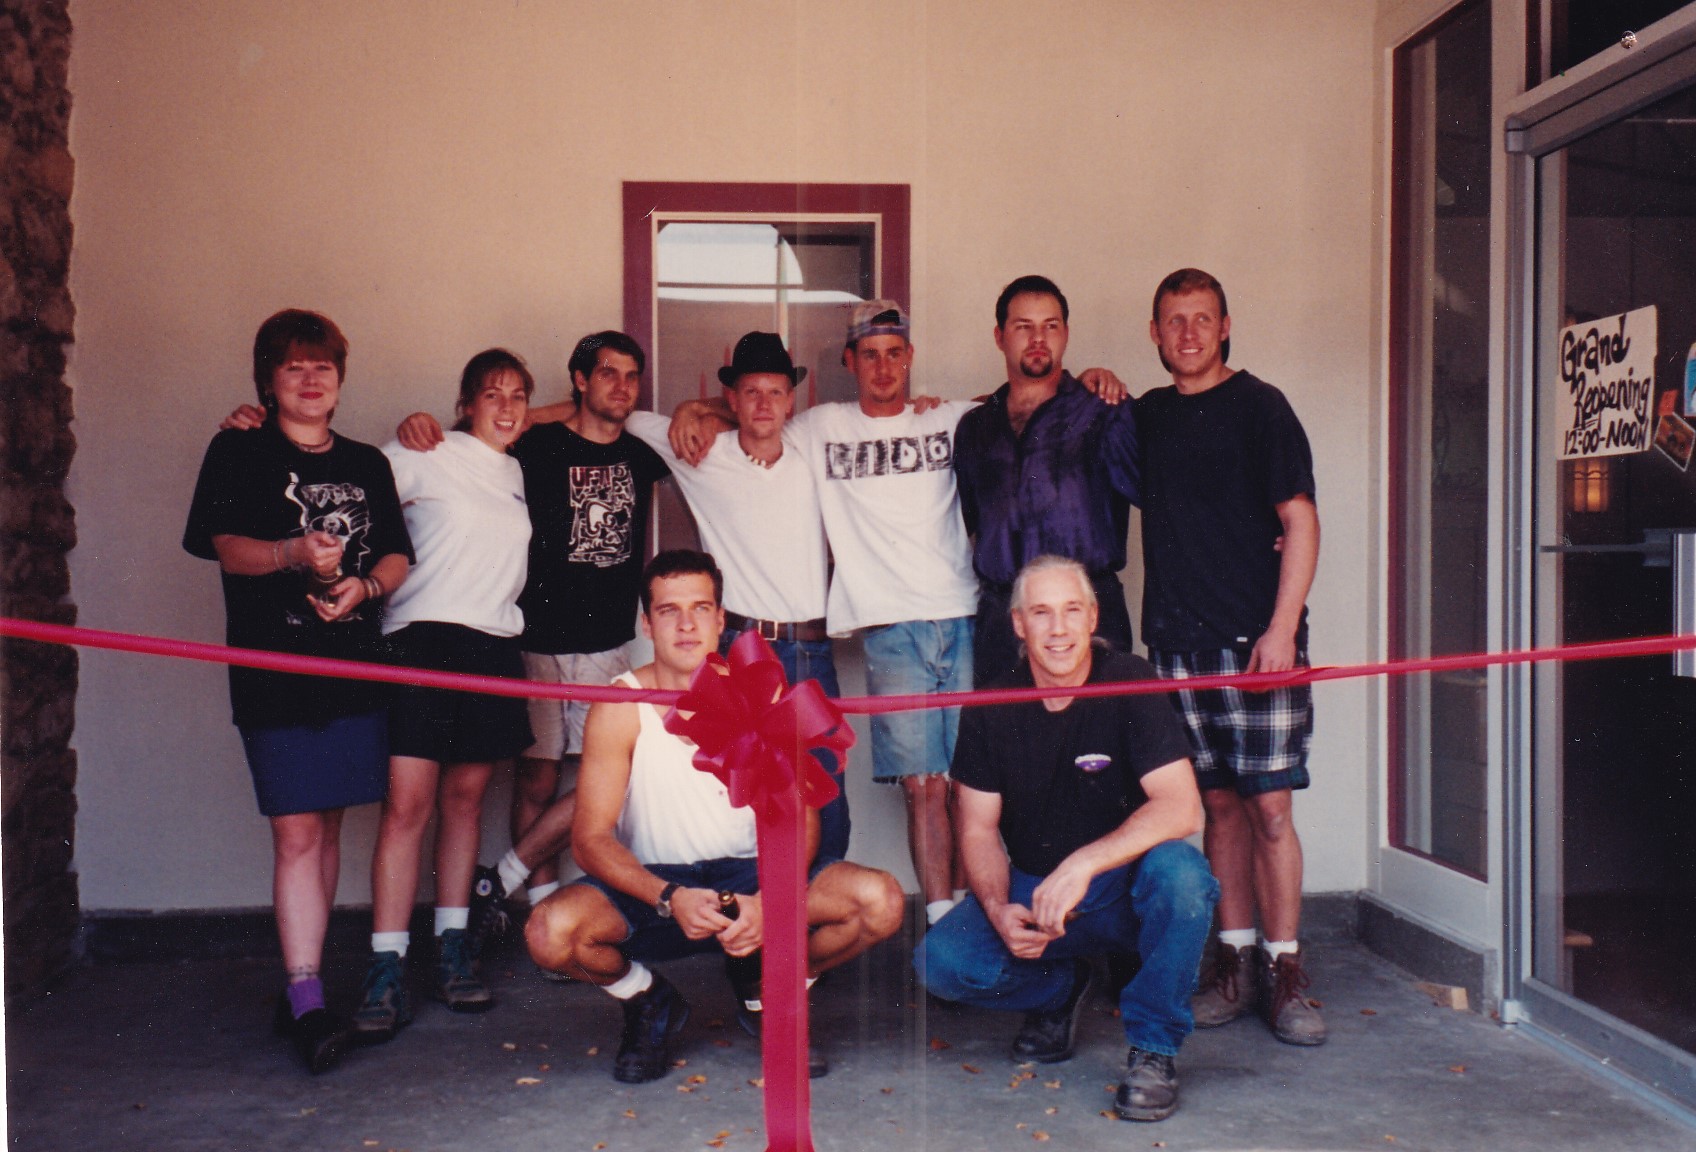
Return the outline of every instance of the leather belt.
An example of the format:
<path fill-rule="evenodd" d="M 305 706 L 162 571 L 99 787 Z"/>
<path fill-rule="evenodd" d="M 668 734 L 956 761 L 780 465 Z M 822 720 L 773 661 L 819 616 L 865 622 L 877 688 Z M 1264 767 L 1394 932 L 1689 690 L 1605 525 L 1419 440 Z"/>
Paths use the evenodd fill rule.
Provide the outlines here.
<path fill-rule="evenodd" d="M 801 622 L 779 622 L 748 618 L 736 613 L 726 610 L 725 619 L 728 628 L 738 631 L 755 631 L 767 641 L 806 642 L 823 642 L 829 639 L 824 618 L 820 618 Z"/>

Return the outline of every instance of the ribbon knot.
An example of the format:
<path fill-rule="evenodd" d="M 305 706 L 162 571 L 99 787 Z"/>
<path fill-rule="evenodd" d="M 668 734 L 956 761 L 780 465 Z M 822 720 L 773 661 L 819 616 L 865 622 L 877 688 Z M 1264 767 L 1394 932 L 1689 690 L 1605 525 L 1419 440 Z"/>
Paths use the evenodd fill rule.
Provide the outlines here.
<path fill-rule="evenodd" d="M 757 818 L 786 808 L 798 789 L 801 804 L 819 809 L 836 796 L 839 787 L 809 751 L 816 748 L 832 751 L 842 764 L 856 737 L 837 707 L 812 679 L 791 687 L 781 664 L 765 639 L 749 630 L 732 643 L 728 661 L 714 652 L 694 674 L 689 687 L 663 718 L 666 730 L 695 742 L 694 767 L 711 773 L 726 785 L 733 807 L 753 807 Z"/>

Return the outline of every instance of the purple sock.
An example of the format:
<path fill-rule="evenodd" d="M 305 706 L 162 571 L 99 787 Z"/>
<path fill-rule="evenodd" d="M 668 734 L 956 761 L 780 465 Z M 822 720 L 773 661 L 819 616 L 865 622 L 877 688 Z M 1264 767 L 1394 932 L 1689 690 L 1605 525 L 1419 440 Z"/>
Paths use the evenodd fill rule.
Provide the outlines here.
<path fill-rule="evenodd" d="M 320 977 L 311 977 L 302 981 L 290 983 L 287 987 L 287 993 L 293 1015 L 297 1019 L 314 1009 L 323 1009 L 325 1005 L 323 987 Z"/>

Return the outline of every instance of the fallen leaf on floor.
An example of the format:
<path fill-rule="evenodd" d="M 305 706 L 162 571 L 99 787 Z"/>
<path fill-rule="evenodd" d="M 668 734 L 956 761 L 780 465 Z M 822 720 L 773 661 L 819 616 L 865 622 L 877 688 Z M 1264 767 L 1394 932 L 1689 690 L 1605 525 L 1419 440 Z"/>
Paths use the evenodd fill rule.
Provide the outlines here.
<path fill-rule="evenodd" d="M 894 1090 L 893 1087 L 884 1087 L 880 1089 L 880 1093 L 886 1095 L 892 1094 Z"/>
<path fill-rule="evenodd" d="M 689 1077 L 687 1082 L 691 1084 L 703 1084 L 707 1083 L 707 1079 L 706 1075 L 696 1074 Z"/>
<path fill-rule="evenodd" d="M 1316 998 L 1308 998 L 1307 1002 L 1309 1006 L 1315 1009 L 1321 1009 L 1325 1006 L 1322 1001 Z"/>
<path fill-rule="evenodd" d="M 1116 1113 L 1110 1110 L 1103 1110 L 1098 1113 L 1100 1117 L 1117 1121 L 1119 1118 Z"/>
<path fill-rule="evenodd" d="M 1157 1148 L 1162 1148 L 1166 1146 L 1166 1141 L 1156 1141 L 1152 1143 L 1152 1147 Z"/>
<path fill-rule="evenodd" d="M 715 1139 L 723 1140 L 729 1138 L 732 1134 L 731 1130 L 721 1130 L 715 1135 Z"/>
<path fill-rule="evenodd" d="M 1055 1079 L 1057 1080 L 1044 1081 L 1044 1087 L 1053 1090 L 1057 1090 L 1061 1088 L 1062 1084 L 1061 1080 Z"/>
<path fill-rule="evenodd" d="M 526 1076 L 517 1078 L 516 1085 L 525 1086 L 535 1085 L 541 1083 L 540 1079 L 535 1077 Z"/>
<path fill-rule="evenodd" d="M 142 1111 L 147 1110 L 147 1104 L 144 1102 L 139 1102 L 132 1105 L 133 1110 Z"/>
<path fill-rule="evenodd" d="M 1368 1008 L 1364 1008 L 1360 1010 L 1360 1014 L 1364 1016 L 1375 1016 L 1378 1014 L 1375 1010 Z"/>
<path fill-rule="evenodd" d="M 1453 1073 L 1458 1074 L 1463 1074 L 1468 1070 L 1464 1064 L 1457 1064 L 1449 1066 L 1448 1070 Z"/>
<path fill-rule="evenodd" d="M 1396 1142 L 1396 1137 L 1387 1133 L 1384 1137 L 1385 1142 L 1393 1143 Z"/>
<path fill-rule="evenodd" d="M 1025 1123 L 1021 1122 L 1015 1124 L 1015 1130 L 1024 1130 L 1029 1126 Z"/>
<path fill-rule="evenodd" d="M 592 1152 L 602 1152 L 607 1146 L 606 1142 L 597 1142 L 593 1147 Z"/>
<path fill-rule="evenodd" d="M 680 1058 L 672 1061 L 672 1067 L 677 1068 L 681 1068 L 687 1066 L 688 1062 L 687 1058 Z"/>
<path fill-rule="evenodd" d="M 317 1107 L 307 1107 L 300 1110 L 299 1115 L 303 1117 L 313 1115 L 318 1111 Z"/>
<path fill-rule="evenodd" d="M 551 1065 L 547 1063 L 543 1063 L 538 1066 L 538 1071 L 545 1072 L 551 1070 Z"/>
<path fill-rule="evenodd" d="M 513 1042 L 502 1042 L 501 1047 L 507 1051 L 516 1051 L 517 1047 L 517 1044 Z"/>
<path fill-rule="evenodd" d="M 711 1148 L 721 1148 L 725 1147 L 726 1141 L 722 1139 L 714 1139 L 706 1142 L 706 1145 Z"/>
<path fill-rule="evenodd" d="M 935 1051 L 941 1051 L 950 1048 L 951 1044 L 939 1037 L 932 1037 L 929 1041 L 929 1047 Z"/>
<path fill-rule="evenodd" d="M 549 1050 L 549 1045 L 544 1042 L 540 1042 L 537 1044 L 537 1048 L 544 1051 Z"/>
<path fill-rule="evenodd" d="M 599 1050 L 598 1046 L 591 1046 L 586 1051 L 586 1055 L 590 1057 L 598 1056 Z"/>
<path fill-rule="evenodd" d="M 636 1119 L 637 1115 L 635 1109 L 626 1109 L 622 1114 L 624 1118 Z"/>
<path fill-rule="evenodd" d="M 695 1091 L 696 1086 L 687 1082 L 676 1086 L 676 1091 L 683 1094 L 689 1094 Z"/>
<path fill-rule="evenodd" d="M 1050 1135 L 1045 1131 L 1037 1130 L 1032 1132 L 1032 1139 L 1038 1142 L 1046 1142 L 1050 1140 Z"/>
<path fill-rule="evenodd" d="M 961 1066 L 964 1071 L 970 1074 L 976 1075 L 981 1073 L 981 1068 L 978 1067 L 971 1064 L 962 1064 Z"/>
<path fill-rule="evenodd" d="M 376 1147 L 381 1143 L 377 1140 L 373 1139 L 366 1139 L 362 1141 L 363 1146 L 368 1147 Z"/>
<path fill-rule="evenodd" d="M 762 1076 L 762 1078 L 749 1079 L 747 1082 L 749 1086 L 763 1089 L 765 1082 Z M 889 1091 L 887 1088 L 885 1091 Z"/>
<path fill-rule="evenodd" d="M 1058 1108 L 1054 1106 L 1051 1106 L 1045 1109 L 1045 1115 L 1054 1115 L 1058 1113 Z"/>

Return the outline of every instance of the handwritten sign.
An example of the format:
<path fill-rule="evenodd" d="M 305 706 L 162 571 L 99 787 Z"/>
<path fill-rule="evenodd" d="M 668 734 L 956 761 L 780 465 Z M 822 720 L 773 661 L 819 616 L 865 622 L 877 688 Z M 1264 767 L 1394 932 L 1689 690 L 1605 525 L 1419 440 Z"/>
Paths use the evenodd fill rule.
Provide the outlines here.
<path fill-rule="evenodd" d="M 1657 312 L 1653 306 L 1561 329 L 1557 354 L 1559 459 L 1622 455 L 1647 451 L 1653 444 L 1654 368 L 1657 346 Z"/>

